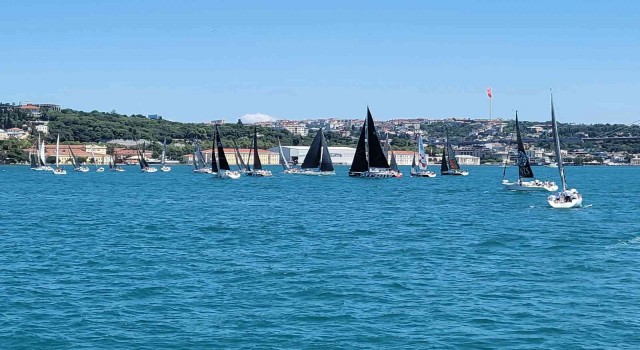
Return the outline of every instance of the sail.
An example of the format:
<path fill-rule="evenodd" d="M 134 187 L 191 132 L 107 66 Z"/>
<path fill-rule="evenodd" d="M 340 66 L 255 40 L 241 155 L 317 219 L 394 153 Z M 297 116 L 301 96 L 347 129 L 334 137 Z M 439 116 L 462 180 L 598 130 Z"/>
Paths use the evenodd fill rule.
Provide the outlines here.
<path fill-rule="evenodd" d="M 41 145 L 39 151 L 39 155 L 40 161 L 42 166 L 46 165 L 46 157 L 45 152 L 46 154 L 46 148 L 44 140 L 42 140 Z"/>
<path fill-rule="evenodd" d="M 368 108 L 367 109 L 367 131 L 368 151 L 368 155 L 369 167 L 380 168 L 389 168 L 389 165 L 382 149 L 378 136 L 377 136 L 372 116 Z"/>
<path fill-rule="evenodd" d="M 74 168 L 78 168 L 78 161 L 70 146 L 68 146 L 71 157 L 72 164 Z"/>
<path fill-rule="evenodd" d="M 143 169 L 144 169 L 145 165 L 144 164 L 144 160 L 142 155 L 139 149 L 137 151 L 139 163 L 140 168 Z"/>
<path fill-rule="evenodd" d="M 560 143 L 558 129 L 554 109 L 553 101 L 553 97 L 551 94 L 551 106 L 552 128 L 555 147 L 556 161 L 558 165 L 558 168 L 564 192 L 567 188 L 565 176 L 563 163 L 561 155 Z"/>
<path fill-rule="evenodd" d="M 449 140 L 449 135 L 447 129 L 447 135 L 446 150 L 448 159 L 448 163 L 449 169 L 454 170 L 460 169 L 460 167 L 455 156 L 455 152 Z"/>
<path fill-rule="evenodd" d="M 163 142 L 162 148 L 161 161 L 161 166 L 165 167 L 165 163 L 166 147 L 166 137 Z"/>
<path fill-rule="evenodd" d="M 301 166 L 302 169 L 314 168 L 318 168 L 321 162 L 322 142 L 323 136 L 321 127 L 316 134 L 308 151 Z"/>
<path fill-rule="evenodd" d="M 397 162 L 394 154 L 393 151 L 389 150 L 390 162 L 390 168 L 395 171 L 399 171 Z"/>
<path fill-rule="evenodd" d="M 31 150 L 29 153 L 30 168 L 37 168 L 38 166 L 36 154 L 34 154 Z"/>
<path fill-rule="evenodd" d="M 211 169 L 213 173 L 217 173 L 219 171 L 218 166 L 216 159 L 215 148 L 215 144 L 212 144 L 211 161 Z M 216 140 L 216 136 L 214 135 L 214 140 Z M 215 130 L 214 133 L 215 134 Z"/>
<path fill-rule="evenodd" d="M 91 153 L 93 160 L 94 166 L 95 164 L 96 170 L 98 167 L 97 160 L 93 151 L 92 149 Z"/>
<path fill-rule="evenodd" d="M 322 138 L 322 147 L 321 156 L 320 171 L 326 172 L 329 171 L 334 171 L 334 168 L 332 162 L 331 156 L 328 149 L 328 144 L 323 133 Z"/>
<path fill-rule="evenodd" d="M 250 170 L 250 169 L 244 162 L 244 160 L 243 160 L 236 142 L 233 139 L 235 154 L 236 158 L 236 162 L 241 170 Z"/>
<path fill-rule="evenodd" d="M 254 159 L 253 162 L 254 170 L 261 170 L 262 168 L 261 160 L 260 160 L 258 151 L 257 140 L 257 128 L 258 127 L 254 126 L 254 139 L 253 141 L 254 145 L 253 151 L 254 155 Z"/>
<path fill-rule="evenodd" d="M 518 158 L 519 178 L 534 178 L 533 172 L 531 168 L 529 159 L 525 151 L 521 136 L 519 125 L 518 116 L 516 110 L 516 132 L 517 138 Z"/>
<path fill-rule="evenodd" d="M 443 147 L 443 150 L 441 162 L 441 173 L 444 173 L 448 171 L 449 169 L 446 158 L 446 145 L 444 149 Z"/>
<path fill-rule="evenodd" d="M 290 167 L 287 161 L 282 148 L 280 141 L 280 139 L 278 139 L 278 144 L 280 159 L 280 163 L 283 167 L 285 171 L 286 170 L 290 169 Z"/>
<path fill-rule="evenodd" d="M 59 133 L 57 137 L 56 148 L 56 167 L 59 167 Z"/>
<path fill-rule="evenodd" d="M 414 151 L 413 155 L 411 167 L 411 170 L 414 171 L 416 170 L 416 165 L 417 167 L 416 160 L 416 154 Z"/>
<path fill-rule="evenodd" d="M 229 165 L 225 154 L 223 145 L 221 139 L 220 133 L 218 127 L 218 125 L 215 125 L 216 135 L 216 143 L 218 155 L 219 167 L 220 170 L 226 170 L 230 171 L 231 169 Z"/>
<path fill-rule="evenodd" d="M 419 135 L 418 138 L 418 153 L 419 157 L 418 164 L 419 169 L 423 171 L 427 169 L 428 163 L 426 154 L 424 148 L 423 140 L 421 135 Z M 414 161 L 415 159 L 415 153 L 414 155 Z"/>
<path fill-rule="evenodd" d="M 198 170 L 199 169 L 197 156 L 197 152 L 198 148 L 197 143 L 195 146 L 194 144 L 194 149 L 192 158 L 192 162 L 193 164 L 194 170 Z"/>
<path fill-rule="evenodd" d="M 366 128 L 363 124 L 360 134 L 356 149 L 353 160 L 351 165 L 350 172 L 364 172 L 369 170 L 369 165 L 367 160 L 366 151 L 365 130 Z"/>

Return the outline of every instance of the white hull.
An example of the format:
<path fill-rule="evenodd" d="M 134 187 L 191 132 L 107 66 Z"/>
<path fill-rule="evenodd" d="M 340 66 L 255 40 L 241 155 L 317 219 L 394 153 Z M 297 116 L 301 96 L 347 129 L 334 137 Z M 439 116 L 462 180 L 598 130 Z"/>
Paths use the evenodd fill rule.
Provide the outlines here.
<path fill-rule="evenodd" d="M 154 173 L 158 171 L 158 169 L 154 167 L 149 167 L 141 169 L 141 172 L 150 173 Z"/>
<path fill-rule="evenodd" d="M 322 171 L 306 169 L 296 169 L 296 171 L 289 172 L 289 174 L 303 175 L 312 176 L 331 176 L 335 175 L 335 171 Z"/>
<path fill-rule="evenodd" d="M 241 175 L 238 171 L 233 171 L 226 170 L 216 173 L 212 173 L 214 178 L 229 179 L 238 179 L 242 176 Z"/>
<path fill-rule="evenodd" d="M 402 177 L 402 174 L 391 170 L 381 170 L 379 171 L 375 171 L 353 172 L 349 172 L 349 176 L 351 177 L 370 178 L 397 178 Z"/>
<path fill-rule="evenodd" d="M 100 167 L 96 169 L 96 172 L 104 172 L 105 169 L 102 167 Z"/>
<path fill-rule="evenodd" d="M 572 208 L 576 208 L 581 207 L 583 198 L 581 194 L 574 189 L 572 189 L 568 194 L 560 192 L 555 195 L 550 195 L 547 199 L 548 204 L 553 208 L 567 209 Z"/>
<path fill-rule="evenodd" d="M 517 191 L 548 191 L 553 192 L 558 190 L 558 186 L 553 182 L 547 183 L 539 181 L 537 182 L 532 181 L 530 182 L 523 182 L 525 181 L 519 183 L 515 182 L 510 182 L 507 180 L 503 180 L 502 184 L 506 190 Z"/>
<path fill-rule="evenodd" d="M 246 176 L 261 177 L 271 177 L 272 175 L 271 171 L 267 170 L 253 170 L 245 173 Z"/>
<path fill-rule="evenodd" d="M 418 172 L 411 172 L 411 177 L 426 177 L 431 178 L 436 177 L 436 173 L 435 172 L 427 171 L 420 171 Z"/>
<path fill-rule="evenodd" d="M 125 169 L 118 167 L 110 170 L 118 172 L 124 172 L 125 170 Z"/>
<path fill-rule="evenodd" d="M 65 169 L 61 168 L 57 168 L 52 171 L 52 173 L 55 175 L 66 175 L 67 173 Z"/>
<path fill-rule="evenodd" d="M 206 168 L 204 169 L 195 169 L 194 168 L 193 173 L 200 174 L 212 174 L 212 173 L 211 169 Z"/>
<path fill-rule="evenodd" d="M 464 170 L 449 170 L 445 172 L 441 172 L 441 175 L 444 176 L 468 176 L 469 172 Z"/>
<path fill-rule="evenodd" d="M 163 172 L 170 172 L 171 170 L 171 168 L 167 166 L 163 166 L 159 169 Z"/>
<path fill-rule="evenodd" d="M 43 166 L 41 167 L 31 168 L 31 170 L 38 171 L 53 171 L 54 169 L 52 167 L 48 166 Z"/>

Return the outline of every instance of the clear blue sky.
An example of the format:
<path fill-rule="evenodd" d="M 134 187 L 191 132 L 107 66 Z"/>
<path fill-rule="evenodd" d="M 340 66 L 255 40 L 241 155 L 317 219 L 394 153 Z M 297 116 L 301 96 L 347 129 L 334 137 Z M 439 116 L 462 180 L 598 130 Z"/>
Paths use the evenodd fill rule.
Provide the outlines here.
<path fill-rule="evenodd" d="M 524 121 L 549 119 L 549 88 L 553 88 L 558 119 L 564 122 L 632 122 L 640 119 L 640 1 L 489 1 L 187 1 L 116 1 L 15 1 L 2 2 L 0 73 L 0 101 L 54 103 L 77 109 L 163 115 L 177 121 L 234 120 L 247 113 L 263 113 L 282 120 L 327 117 L 364 118 L 368 104 L 377 120 L 404 117 L 488 117 L 488 104 L 485 88 L 493 87 L 493 117 L 512 117 L 516 108 Z"/>

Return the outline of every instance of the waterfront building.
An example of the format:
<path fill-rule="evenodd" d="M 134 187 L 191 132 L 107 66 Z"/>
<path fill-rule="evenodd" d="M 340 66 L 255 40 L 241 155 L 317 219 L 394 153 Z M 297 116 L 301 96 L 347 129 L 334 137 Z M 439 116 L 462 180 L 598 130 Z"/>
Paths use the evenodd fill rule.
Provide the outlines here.
<path fill-rule="evenodd" d="M 335 165 L 350 165 L 355 154 L 355 148 L 347 147 L 327 147 L 331 156 L 332 162 Z M 283 153 L 287 162 L 295 164 L 302 164 L 303 161 L 309 149 L 309 146 L 282 146 Z M 275 147 L 268 150 L 277 153 L 278 151 L 278 147 Z"/>
<path fill-rule="evenodd" d="M 9 139 L 8 138 L 8 135 L 6 131 L 2 129 L 0 129 L 0 141 L 5 140 Z"/>
<path fill-rule="evenodd" d="M 456 159 L 461 166 L 464 165 L 470 166 L 476 165 L 480 165 L 480 157 L 473 156 L 469 155 L 456 155 Z"/>
<path fill-rule="evenodd" d="M 260 160 L 263 165 L 278 165 L 280 161 L 279 153 L 269 150 L 265 150 L 259 149 L 258 151 Z M 245 163 L 248 163 L 251 156 L 251 165 L 253 161 L 253 150 L 241 148 L 239 151 L 241 157 Z M 225 148 L 224 150 L 227 160 L 230 165 L 237 165 L 236 159 L 234 155 L 234 148 Z M 202 152 L 206 163 L 210 164 L 212 151 L 211 149 L 202 150 Z M 183 155 L 182 162 L 188 164 L 192 164 L 193 160 L 193 153 Z"/>
<path fill-rule="evenodd" d="M 640 166 L 640 157 L 635 157 L 630 160 L 630 165 L 636 166 Z"/>

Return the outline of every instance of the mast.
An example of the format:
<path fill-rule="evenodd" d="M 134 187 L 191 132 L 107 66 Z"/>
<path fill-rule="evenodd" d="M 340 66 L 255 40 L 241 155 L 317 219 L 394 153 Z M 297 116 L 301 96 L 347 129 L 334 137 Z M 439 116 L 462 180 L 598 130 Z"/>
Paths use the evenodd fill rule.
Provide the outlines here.
<path fill-rule="evenodd" d="M 446 129 L 447 138 L 446 145 L 446 150 L 448 158 L 448 162 L 449 168 L 455 170 L 460 169 L 460 167 L 455 156 L 455 152 L 450 142 L 449 137 L 448 129 Z"/>
<path fill-rule="evenodd" d="M 555 146 L 556 159 L 561 180 L 563 189 L 563 191 L 567 191 L 567 186 L 565 176 L 561 152 L 559 136 L 557 123 L 555 115 L 553 100 L 553 96 L 551 93 L 551 107 L 552 127 L 553 135 Z"/>
<path fill-rule="evenodd" d="M 447 153 L 446 144 L 443 148 L 442 152 L 441 167 L 441 173 L 449 172 L 447 171 L 449 170 L 446 158 L 446 151 Z"/>
<path fill-rule="evenodd" d="M 96 169 L 97 171 L 98 167 L 97 161 L 93 150 L 93 146 L 92 148 L 91 154 L 93 159 L 93 161 Z"/>
<path fill-rule="evenodd" d="M 412 172 L 415 172 L 416 170 L 416 154 L 414 151 L 413 155 L 411 168 Z"/>
<path fill-rule="evenodd" d="M 423 171 L 427 170 L 428 164 L 427 158 L 426 155 L 424 148 L 423 140 L 421 135 L 419 135 L 418 138 L 418 148 L 419 160 L 418 165 L 419 169 Z M 414 162 L 415 160 L 415 152 L 414 154 Z"/>
<path fill-rule="evenodd" d="M 78 168 L 78 163 L 74 153 L 73 152 L 70 146 L 70 145 L 68 146 L 71 157 L 73 167 L 76 168 Z"/>

